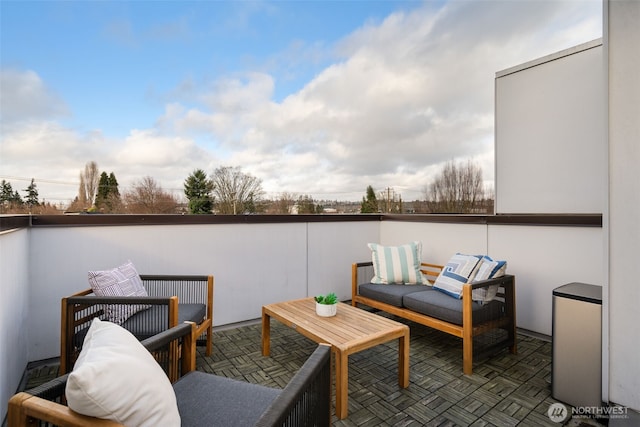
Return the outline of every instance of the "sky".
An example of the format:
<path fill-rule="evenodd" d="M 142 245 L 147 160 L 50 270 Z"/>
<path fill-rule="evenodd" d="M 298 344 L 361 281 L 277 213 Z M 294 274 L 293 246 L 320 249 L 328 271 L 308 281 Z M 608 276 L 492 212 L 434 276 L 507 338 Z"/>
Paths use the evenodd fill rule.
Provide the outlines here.
<path fill-rule="evenodd" d="M 99 170 L 116 174 L 121 194 L 149 175 L 165 190 L 184 200 L 183 181 L 197 168 L 211 175 L 217 167 L 231 166 L 260 179 L 267 198 L 277 199 L 284 194 L 309 195 L 318 200 L 360 201 L 370 184 L 377 192 L 390 188 L 404 200 L 424 199 L 424 190 L 447 162 L 473 162 L 482 168 L 485 185 L 491 189 L 494 178 L 494 78 L 498 71 L 602 37 L 602 0 L 474 0 L 404 1 L 400 0 L 250 1 L 36 1 L 0 0 L 0 177 L 21 193 L 34 178 L 40 198 L 55 204 L 69 204 L 78 193 L 79 175 L 89 161 L 96 161 Z"/>

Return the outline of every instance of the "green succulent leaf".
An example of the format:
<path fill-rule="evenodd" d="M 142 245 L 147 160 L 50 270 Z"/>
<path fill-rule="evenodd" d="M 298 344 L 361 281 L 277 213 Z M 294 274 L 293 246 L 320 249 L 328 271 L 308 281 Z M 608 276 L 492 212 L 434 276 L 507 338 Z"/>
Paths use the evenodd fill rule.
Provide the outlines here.
<path fill-rule="evenodd" d="M 331 305 L 336 304 L 338 301 L 337 295 L 333 292 L 326 295 L 319 295 L 315 297 L 315 301 L 320 304 Z"/>

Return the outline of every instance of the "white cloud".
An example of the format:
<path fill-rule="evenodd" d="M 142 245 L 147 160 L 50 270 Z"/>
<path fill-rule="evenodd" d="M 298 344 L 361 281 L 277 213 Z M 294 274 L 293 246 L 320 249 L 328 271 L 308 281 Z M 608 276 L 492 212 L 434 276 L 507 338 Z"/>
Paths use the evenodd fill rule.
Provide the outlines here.
<path fill-rule="evenodd" d="M 186 176 L 197 167 L 210 172 L 222 165 L 237 166 L 263 180 L 265 190 L 273 195 L 283 192 L 309 194 L 317 198 L 360 199 L 369 184 L 377 190 L 394 186 L 406 200 L 421 197 L 422 189 L 446 161 L 472 158 L 482 166 L 488 184 L 493 180 L 493 93 L 495 72 L 600 36 L 600 2 L 453 1 L 438 9 L 431 2 L 414 11 L 392 14 L 380 24 L 367 23 L 332 48 L 343 59 L 323 69 L 300 90 L 277 102 L 272 100 L 280 77 L 250 70 L 204 82 L 188 77 L 168 92 L 165 110 L 153 129 L 133 129 L 123 141 L 107 141 L 99 132 L 88 135 L 46 122 L 3 136 L 3 158 L 6 144 L 12 157 L 29 153 L 45 162 L 43 153 L 52 153 L 45 141 L 56 141 L 73 161 L 57 156 L 60 164 L 80 170 L 88 160 L 97 160 L 101 170 L 114 171 L 121 185 L 149 174 L 164 186 L 179 191 Z M 41 88 L 35 91 L 57 101 L 48 103 L 47 111 L 37 111 L 39 103 L 22 100 L 25 105 L 11 112 L 17 116 L 41 117 L 60 113 L 64 104 L 51 95 L 36 74 L 20 75 L 25 87 Z M 272 65 L 305 44 L 299 44 L 269 58 L 267 69 L 285 69 L 287 64 Z M 328 58 L 318 46 L 310 46 L 313 56 Z M 49 136 L 39 140 L 37 134 Z"/>
<path fill-rule="evenodd" d="M 212 133 L 225 145 L 235 147 L 232 160 L 263 178 L 266 187 L 296 192 L 310 192 L 319 196 L 333 192 L 337 194 L 360 193 L 370 184 L 377 188 L 392 186 L 405 189 L 417 198 L 431 176 L 447 161 L 471 158 L 481 163 L 487 182 L 493 181 L 493 84 L 495 72 L 597 37 L 600 30 L 595 23 L 593 10 L 601 6 L 594 2 L 460 2 L 450 2 L 440 10 L 433 10 L 431 3 L 414 12 L 393 14 L 379 25 L 367 24 L 340 42 L 336 48 L 345 60 L 326 68 L 301 90 L 278 103 L 270 102 L 267 91 L 254 90 L 258 85 L 253 81 L 227 86 L 229 99 L 247 100 L 247 93 L 254 95 L 239 108 L 221 103 L 209 104 L 211 111 L 200 111 L 199 120 L 226 123 L 228 129 L 216 128 Z"/>
<path fill-rule="evenodd" d="M 153 129 L 139 130 L 133 129 L 123 142 L 111 148 L 109 154 L 97 162 L 101 170 L 114 171 L 119 183 L 125 190 L 145 176 L 152 176 L 166 191 L 172 191 L 177 197 L 182 197 L 182 189 L 184 181 L 190 173 L 199 168 L 207 170 L 213 163 L 213 156 L 195 143 L 193 139 L 186 137 L 164 135 Z"/>
<path fill-rule="evenodd" d="M 20 70 L 3 67 L 0 71 L 0 86 L 2 94 L 0 98 L 0 111 L 3 126 L 18 121 L 52 119 L 68 114 L 67 107 L 60 97 L 50 88 L 48 88 L 37 73 L 31 70 Z"/>
<path fill-rule="evenodd" d="M 123 140 L 107 138 L 100 130 L 80 131 L 48 118 L 62 111 L 63 102 L 51 95 L 40 77 L 32 71 L 2 71 L 2 130 L 0 144 L 0 178 L 9 181 L 14 189 L 19 191 L 26 187 L 30 178 L 35 178 L 40 197 L 55 203 L 59 202 L 68 203 L 76 196 L 79 183 L 79 175 L 88 161 L 97 161 L 100 171 L 114 172 L 122 189 L 125 190 L 144 176 L 153 176 L 165 189 L 174 191 L 181 197 L 182 182 L 197 167 L 208 168 L 213 165 L 213 155 L 197 145 L 192 138 L 176 135 L 165 135 L 154 129 L 134 130 Z M 181 112 L 179 108 L 168 108 L 169 115 Z"/>
<path fill-rule="evenodd" d="M 39 191 L 40 197 L 54 203 L 61 202 L 68 203 L 77 194 L 80 172 L 86 162 L 100 157 L 108 145 L 100 132 L 96 131 L 83 134 L 65 127 L 54 121 L 43 121 L 29 120 L 7 126 L 3 125 L 2 139 L 0 145 L 0 178 L 10 182 L 14 190 L 20 191 L 27 187 L 29 179 L 34 178 Z"/>

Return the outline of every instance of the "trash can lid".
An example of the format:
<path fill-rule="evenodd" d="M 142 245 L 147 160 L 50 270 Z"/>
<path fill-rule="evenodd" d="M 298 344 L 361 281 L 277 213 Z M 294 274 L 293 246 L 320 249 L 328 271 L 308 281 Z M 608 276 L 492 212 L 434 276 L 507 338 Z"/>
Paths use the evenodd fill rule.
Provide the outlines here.
<path fill-rule="evenodd" d="M 598 304 L 602 304 L 602 287 L 600 286 L 576 282 L 568 283 L 553 290 L 553 295 Z"/>

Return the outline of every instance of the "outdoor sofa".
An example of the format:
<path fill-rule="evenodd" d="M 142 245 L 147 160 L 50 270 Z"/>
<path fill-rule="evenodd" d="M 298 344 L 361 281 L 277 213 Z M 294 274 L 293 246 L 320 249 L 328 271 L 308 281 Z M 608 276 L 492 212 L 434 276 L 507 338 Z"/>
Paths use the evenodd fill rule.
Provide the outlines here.
<path fill-rule="evenodd" d="M 474 337 L 490 332 L 501 330 L 502 334 L 494 334 L 497 338 L 483 349 L 483 353 L 490 353 L 507 346 L 511 353 L 516 353 L 515 290 L 515 276 L 506 274 L 500 277 L 461 284 L 460 297 L 455 297 L 433 288 L 434 284 L 446 267 L 438 264 L 416 262 L 425 280 L 425 284 L 392 284 L 371 283 L 371 277 L 375 277 L 373 261 L 352 264 L 352 305 L 362 304 L 452 335 L 462 339 L 463 347 L 463 374 L 472 375 L 474 354 L 473 343 Z M 474 301 L 475 293 L 488 291 L 491 288 L 495 293 L 492 299 L 484 303 Z"/>
<path fill-rule="evenodd" d="M 119 334 L 125 330 L 112 323 L 98 321 L 99 329 L 92 329 L 87 351 L 80 356 L 80 367 L 76 366 L 73 371 L 30 390 L 16 394 L 9 400 L 8 427 L 24 427 L 34 425 L 38 420 L 64 426 L 92 426 L 155 425 L 180 425 L 184 427 L 231 426 L 330 426 L 330 346 L 320 344 L 283 389 L 276 389 L 218 376 L 194 370 L 196 353 L 195 344 L 197 333 L 194 323 L 183 323 L 140 342 L 128 333 L 130 341 L 113 338 L 112 329 Z M 108 416 L 100 418 L 86 415 L 88 411 L 108 412 Z M 133 359 L 134 350 L 146 354 L 146 359 Z M 135 372 L 121 378 L 122 367 Z M 146 369 L 159 369 L 160 374 L 149 376 Z M 168 387 L 168 404 L 161 401 Z M 83 408 L 84 416 L 68 407 Z M 118 386 L 123 396 L 109 391 Z M 91 377 L 96 372 L 105 372 L 104 377 Z M 97 368 L 90 372 L 84 369 L 93 362 L 90 368 Z M 114 356 L 110 361 L 107 356 L 112 349 Z M 172 418 L 176 407 L 179 419 Z M 90 378 L 77 378 L 88 373 Z M 111 421 L 119 418 L 123 423 Z M 101 337 L 102 344 L 95 343 Z"/>

